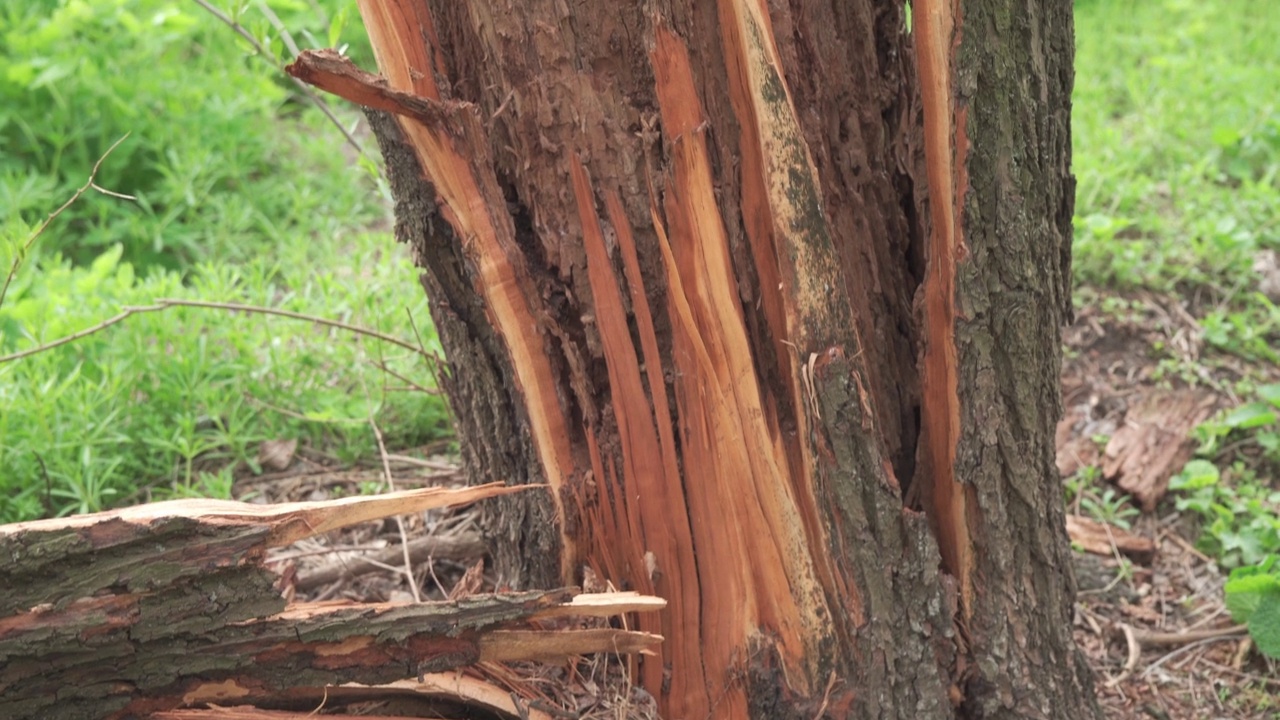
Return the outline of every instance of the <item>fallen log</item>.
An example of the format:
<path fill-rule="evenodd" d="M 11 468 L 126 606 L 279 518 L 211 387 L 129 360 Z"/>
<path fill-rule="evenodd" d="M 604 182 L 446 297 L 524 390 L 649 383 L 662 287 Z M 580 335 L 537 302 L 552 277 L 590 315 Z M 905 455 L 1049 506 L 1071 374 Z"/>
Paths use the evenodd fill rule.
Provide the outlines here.
<path fill-rule="evenodd" d="M 79 517 L 0 526 L 0 668 L 0 718 L 129 718 L 200 705 L 257 705 L 304 690 L 354 683 L 375 685 L 428 676 L 482 661 L 545 660 L 592 652 L 646 652 L 662 640 L 658 636 L 609 628 L 543 630 L 544 621 L 569 616 L 602 617 L 661 608 L 663 601 L 630 593 L 582 595 L 571 589 L 473 596 L 451 602 L 418 604 L 329 602 L 285 604 L 277 574 L 264 566 L 268 548 L 363 521 L 474 501 L 527 489 L 490 485 L 454 490 L 432 488 L 325 502 L 265 506 L 215 501 L 177 501 Z"/>

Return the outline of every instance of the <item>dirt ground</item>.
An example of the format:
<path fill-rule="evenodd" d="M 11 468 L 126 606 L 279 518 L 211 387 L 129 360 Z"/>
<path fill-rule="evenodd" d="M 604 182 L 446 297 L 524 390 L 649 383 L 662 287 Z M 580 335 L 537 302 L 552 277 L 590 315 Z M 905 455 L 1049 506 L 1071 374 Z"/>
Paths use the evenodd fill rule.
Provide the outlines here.
<path fill-rule="evenodd" d="M 1218 410 L 1238 403 L 1230 388 L 1249 368 L 1229 357 L 1206 358 L 1196 322 L 1177 299 L 1145 295 L 1126 298 L 1101 298 L 1080 310 L 1075 323 L 1064 334 L 1066 353 L 1063 376 L 1064 415 L 1058 433 L 1058 464 L 1065 480 L 1085 468 L 1096 468 L 1096 483 L 1122 491 L 1144 512 L 1133 518 L 1131 533 L 1113 525 L 1100 528 L 1105 542 L 1097 542 L 1097 528 L 1071 528 L 1075 545 L 1091 547 L 1095 553 L 1075 553 L 1079 592 L 1074 635 L 1095 671 L 1098 697 L 1109 718 L 1173 720 L 1280 717 L 1280 668 L 1255 652 L 1245 633 L 1233 624 L 1222 600 L 1223 571 L 1193 545 L 1198 533 L 1194 519 L 1179 513 L 1166 493 L 1170 476 L 1180 470 L 1196 448 L 1189 431 Z M 1078 499 L 1068 513 L 1082 514 Z"/>

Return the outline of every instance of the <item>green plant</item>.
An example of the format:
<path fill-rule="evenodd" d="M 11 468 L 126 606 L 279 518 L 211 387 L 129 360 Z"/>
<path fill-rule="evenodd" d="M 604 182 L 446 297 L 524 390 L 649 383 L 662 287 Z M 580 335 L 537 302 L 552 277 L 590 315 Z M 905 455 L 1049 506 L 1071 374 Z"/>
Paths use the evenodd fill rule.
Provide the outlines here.
<path fill-rule="evenodd" d="M 1255 474 L 1238 461 L 1228 470 L 1234 481 L 1228 485 L 1217 466 L 1207 460 L 1197 459 L 1189 462 L 1180 473 L 1170 480 L 1170 488 L 1182 494 L 1175 502 L 1179 511 L 1192 511 L 1199 515 L 1204 522 L 1198 544 L 1205 552 L 1217 558 L 1223 566 L 1233 568 L 1258 563 L 1269 554 L 1280 552 L 1280 493 L 1259 482 Z"/>
<path fill-rule="evenodd" d="M 1280 243 L 1275 230 L 1280 220 L 1280 120 L 1274 98 L 1280 97 L 1280 54 L 1274 53 L 1274 38 L 1280 34 L 1280 5 L 1268 4 L 1251 13 L 1234 13 L 1227 3 L 1186 0 L 1155 0 L 1140 3 L 1076 2 L 1077 76 L 1073 107 L 1074 168 L 1078 176 L 1074 265 L 1079 282 L 1101 288 L 1206 289 L 1233 303 L 1222 319 L 1226 334 L 1248 333 L 1248 326 L 1236 326 L 1230 314 L 1249 311 L 1254 304 L 1247 281 L 1255 250 Z M 1272 344 L 1277 342 L 1274 325 L 1269 331 Z"/>
<path fill-rule="evenodd" d="M 370 455 L 375 448 L 367 423 L 372 414 L 393 434 L 387 441 L 405 447 L 447 434 L 447 412 L 437 396 L 391 389 L 403 384 L 378 368 L 379 364 L 429 387 L 431 376 L 419 355 L 337 329 L 284 318 L 186 306 L 139 314 L 67 345 L 0 365 L 0 523 L 45 515 L 98 510 L 161 489 L 174 494 L 225 490 L 203 474 L 253 467 L 257 444 L 274 438 L 297 438 L 349 459 Z M 153 305 L 159 297 L 209 299 L 311 313 L 374 327 L 416 343 L 407 311 L 425 318 L 425 300 L 413 282 L 414 272 L 403 252 L 387 253 L 389 238 L 379 234 L 356 234 L 342 240 L 350 256 L 371 258 L 367 266 L 325 266 L 308 258 L 317 249 L 307 244 L 284 248 L 277 258 L 260 257 L 238 267 L 206 264 L 195 267 L 186 286 L 177 273 L 157 271 L 138 277 L 117 246 L 84 268 L 53 257 L 22 274 L 0 311 L 1 347 L 20 352 L 89 327 L 125 308 Z M 427 327 L 428 350 L 439 348 Z"/>
<path fill-rule="evenodd" d="M 65 199 L 112 142 L 131 134 L 99 177 L 100 186 L 136 196 L 135 202 L 90 195 L 70 209 L 62 222 L 43 237 L 38 253 L 56 253 L 83 265 L 115 245 L 123 246 L 123 259 L 142 271 L 155 267 L 184 271 L 203 259 L 240 260 L 272 249 L 290 236 L 322 237 L 375 220 L 380 212 L 366 173 L 336 152 L 328 121 L 304 104 L 270 64 L 252 60 L 234 34 L 195 4 L 171 0 L 0 0 L 0 216 L 31 224 Z M 364 37 L 361 28 L 334 24 L 343 11 L 327 18 L 318 4 L 276 0 L 270 6 L 301 35 Z M 246 12 L 247 2 L 237 2 L 233 12 L 255 18 L 250 24 L 274 48 L 281 44 L 260 12 Z"/>
<path fill-rule="evenodd" d="M 1270 555 L 1255 565 L 1238 568 L 1232 572 L 1225 586 L 1226 604 L 1234 620 L 1247 625 L 1249 633 L 1260 652 L 1272 658 L 1280 659 L 1280 556 Z"/>
<path fill-rule="evenodd" d="M 1112 488 L 1106 488 L 1099 494 L 1086 492 L 1081 497 L 1081 505 L 1090 517 L 1100 522 L 1108 523 L 1126 529 L 1131 527 L 1130 519 L 1139 515 L 1139 510 L 1128 503 L 1128 499 L 1118 493 Z"/>
<path fill-rule="evenodd" d="M 1065 504 L 1069 507 L 1075 506 L 1077 513 L 1086 493 L 1092 491 L 1092 487 L 1101 477 L 1101 469 L 1095 465 L 1087 465 L 1079 469 L 1064 482 Z"/>
<path fill-rule="evenodd" d="M 430 327 L 412 327 L 409 317 L 428 317 L 415 271 L 384 230 L 388 209 L 371 164 L 334 150 L 343 138 L 277 69 L 294 37 L 311 46 L 357 40 L 349 50 L 369 62 L 367 45 L 350 1 L 328 15 L 320 5 L 300 0 L 236 1 L 218 11 L 240 25 L 265 55 L 196 4 L 174 0 L 0 0 L 0 271 L 19 266 L 0 304 L 0 357 L 30 352 L 49 342 L 93 329 L 131 309 L 145 310 L 55 349 L 0 363 L 0 522 L 95 510 L 149 497 L 228 496 L 235 478 L 256 468 L 256 448 L 267 439 L 294 438 L 349 461 L 375 451 L 367 420 L 372 416 L 388 427 L 388 442 L 403 447 L 447 434 L 447 415 L 440 398 L 405 388 L 398 376 L 430 389 L 432 377 L 420 354 L 324 325 L 213 308 L 156 304 L 162 298 L 243 304 L 314 315 L 372 327 L 389 335 L 438 349 Z M 129 137 L 101 166 L 96 185 L 136 195 L 136 202 L 92 192 L 75 200 L 35 239 L 36 226 L 82 184 L 107 147 L 128 131 Z M 334 108 L 349 124 L 360 116 L 348 109 Z"/>
<path fill-rule="evenodd" d="M 1199 425 L 1194 432 L 1200 444 L 1197 453 L 1203 456 L 1211 456 L 1219 452 L 1225 440 L 1233 438 L 1248 444 L 1255 444 L 1263 450 L 1266 457 L 1274 461 L 1280 461 L 1280 384 L 1258 386 L 1255 392 L 1257 399 L 1243 404 Z"/>

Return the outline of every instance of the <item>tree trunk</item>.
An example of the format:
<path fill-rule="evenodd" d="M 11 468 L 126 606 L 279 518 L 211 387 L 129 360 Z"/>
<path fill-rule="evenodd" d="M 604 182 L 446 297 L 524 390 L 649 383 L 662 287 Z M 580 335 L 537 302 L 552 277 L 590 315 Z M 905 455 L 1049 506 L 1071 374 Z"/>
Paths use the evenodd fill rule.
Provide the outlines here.
<path fill-rule="evenodd" d="M 544 587 L 596 579 L 669 599 L 666 612 L 638 620 L 638 628 L 666 636 L 660 656 L 640 660 L 637 679 L 659 699 L 667 718 L 1095 718 L 1090 679 L 1070 639 L 1072 584 L 1052 442 L 1059 411 L 1059 330 L 1070 310 L 1072 9 L 1070 0 L 916 0 L 911 8 L 885 0 L 612 3 L 539 0 L 360 0 L 383 79 L 362 73 L 332 53 L 307 54 L 291 69 L 298 77 L 367 106 L 387 163 L 400 239 L 412 245 L 449 365 L 445 379 L 471 477 L 551 486 L 543 498 L 509 497 L 490 521 L 499 571 L 513 586 Z"/>

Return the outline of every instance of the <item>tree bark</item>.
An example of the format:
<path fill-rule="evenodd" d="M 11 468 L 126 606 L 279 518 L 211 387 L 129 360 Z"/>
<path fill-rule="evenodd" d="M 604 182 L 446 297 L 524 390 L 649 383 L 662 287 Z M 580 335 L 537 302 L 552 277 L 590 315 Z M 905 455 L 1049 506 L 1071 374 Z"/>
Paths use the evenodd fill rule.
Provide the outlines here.
<path fill-rule="evenodd" d="M 526 490 L 494 484 L 457 490 L 429 488 L 377 496 L 269 506 L 206 500 L 173 501 L 90 515 L 0 526 L 0 588 L 0 718 L 110 719 L 147 717 L 164 710 L 206 703 L 281 706 L 296 702 L 314 711 L 316 698 L 332 684 L 365 683 L 359 693 L 390 691 L 432 692 L 424 677 L 480 662 L 563 659 L 587 653 L 647 652 L 662 641 L 655 635 L 607 627 L 541 629 L 541 621 L 569 617 L 608 617 L 663 607 L 661 599 L 626 593 L 579 594 L 571 589 L 475 596 L 449 602 L 413 604 L 285 603 L 279 574 L 263 565 L 268 548 L 366 520 L 472 502 Z M 416 674 L 420 681 L 406 689 L 401 681 Z"/>
<path fill-rule="evenodd" d="M 298 77 L 369 107 L 396 201 L 397 233 L 414 251 L 449 365 L 445 380 L 471 477 L 550 485 L 544 497 L 508 497 L 489 520 L 499 572 L 515 587 L 553 587 L 591 573 L 615 586 L 663 596 L 670 606 L 637 626 L 667 638 L 659 657 L 642 659 L 637 672 L 669 717 L 1094 718 L 1091 682 L 1069 635 L 1073 587 L 1052 447 L 1058 408 L 1059 329 L 1070 311 L 1072 10 L 1070 0 L 914 0 L 907 18 L 902 3 L 879 0 L 593 3 L 556 0 L 360 0 L 382 78 L 363 73 L 333 53 L 306 54 L 290 69 Z"/>

